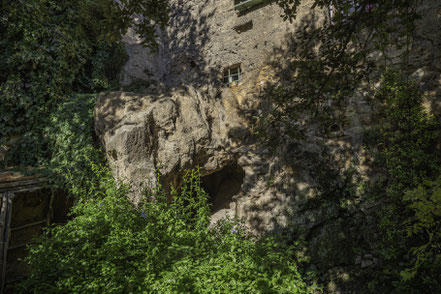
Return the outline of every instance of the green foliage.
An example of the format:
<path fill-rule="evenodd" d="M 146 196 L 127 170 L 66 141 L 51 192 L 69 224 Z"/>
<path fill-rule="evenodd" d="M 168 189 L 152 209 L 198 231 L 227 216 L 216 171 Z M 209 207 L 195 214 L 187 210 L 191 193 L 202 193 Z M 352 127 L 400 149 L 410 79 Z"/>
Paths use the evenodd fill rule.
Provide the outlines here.
<path fill-rule="evenodd" d="M 77 74 L 85 63 L 90 50 L 85 32 L 76 28 L 72 24 L 77 18 L 75 11 L 66 9 L 68 5 L 57 1 L 46 0 L 22 1 L 3 1 L 2 17 L 5 21 L 3 36 L 2 66 L 0 70 L 3 74 L 0 83 L 0 91 L 2 98 L 0 109 L 1 118 L 0 129 L 2 135 L 0 139 L 4 144 L 10 135 L 22 135 L 16 146 L 17 152 L 11 152 L 9 160 L 13 164 L 24 163 L 22 164 L 39 163 L 47 155 L 45 146 L 47 139 L 41 131 L 52 108 L 65 98 L 65 94 L 69 92 Z"/>
<path fill-rule="evenodd" d="M 358 88 L 367 84 L 372 76 L 371 73 L 387 65 L 389 51 L 401 50 L 402 63 L 406 64 L 412 32 L 419 16 L 416 11 L 417 0 L 400 0 L 396 1 L 378 0 L 373 5 L 371 1 L 323 0 L 314 0 L 312 7 L 319 10 L 312 10 L 311 15 L 298 20 L 297 30 L 289 44 L 290 51 L 276 52 L 285 55 L 282 63 L 278 57 L 272 67 L 279 69 L 278 77 L 281 82 L 268 88 L 263 98 L 268 102 L 261 116 L 257 119 L 256 128 L 258 134 L 264 142 L 270 145 L 280 145 L 288 139 L 301 139 L 306 129 L 310 125 L 321 126 L 324 134 L 343 127 L 347 124 L 346 109 L 349 100 Z M 297 15 L 297 10 L 304 0 L 276 0 L 284 12 L 285 18 L 292 21 Z M 322 22 L 317 20 L 328 6 L 333 6 L 333 18 Z M 380 51 L 383 59 L 374 58 Z"/>
<path fill-rule="evenodd" d="M 168 19 L 168 2 L 164 0 L 133 0 L 129 1 L 97 0 L 64 1 L 44 0 L 14 1 L 6 0 L 1 2 L 0 17 L 0 96 L 2 100 L 0 104 L 0 145 L 8 145 L 10 149 L 4 162 L 0 162 L 0 166 L 41 166 L 51 160 L 52 152 L 50 146 L 55 144 L 49 140 L 54 136 L 48 133 L 51 118 L 61 104 L 67 102 L 78 93 L 96 93 L 100 91 L 115 88 L 118 83 L 120 66 L 125 62 L 126 56 L 120 40 L 130 26 L 136 23 L 135 29 L 143 38 L 145 45 L 155 48 L 155 25 L 164 26 Z M 9 140 L 15 137 L 19 138 L 15 143 Z"/>
<path fill-rule="evenodd" d="M 77 83 L 74 85 L 76 92 L 85 93 L 96 93 L 100 91 L 116 89 L 119 85 L 120 71 L 127 59 L 127 55 L 125 51 L 123 43 L 114 43 L 112 46 L 101 42 L 96 45 L 94 49 L 94 53 L 88 61 L 88 63 L 83 67 Z"/>
<path fill-rule="evenodd" d="M 226 219 L 210 229 L 209 222 L 210 209 L 207 195 L 200 187 L 200 177 L 198 171 L 189 171 L 184 177 L 184 183 L 179 192 L 174 192 L 173 201 L 167 201 L 164 190 L 159 187 L 149 194 L 147 200 L 135 208 L 126 198 L 127 187 L 116 187 L 110 175 L 101 174 L 100 188 L 77 203 L 73 210 L 74 219 L 65 225 L 51 228 L 36 244 L 30 247 L 28 260 L 31 270 L 29 278 L 22 286 L 21 292 L 44 293 L 247 293 L 311 293 L 315 287 L 308 287 L 301 279 L 293 255 L 295 247 L 278 243 L 270 236 L 255 241 L 240 223 Z"/>
<path fill-rule="evenodd" d="M 388 71 L 383 77 L 383 81 L 375 96 L 376 100 L 383 104 L 378 115 L 382 118 L 380 122 L 379 137 L 377 141 L 379 163 L 386 169 L 386 178 L 381 183 L 382 189 L 377 190 L 377 199 L 382 199 L 388 206 L 381 212 L 379 223 L 383 239 L 381 254 L 385 262 L 381 274 L 376 280 L 371 282 L 372 289 L 375 293 L 380 286 L 385 292 L 394 290 L 400 293 L 423 293 L 420 289 L 429 289 L 436 292 L 440 290 L 439 279 L 439 263 L 435 262 L 437 249 L 440 245 L 437 231 L 441 224 L 441 220 L 437 215 L 439 208 L 436 195 L 435 182 L 429 181 L 441 175 L 439 151 L 435 148 L 441 138 L 440 125 L 436 118 L 425 111 L 422 105 L 422 94 L 416 83 L 405 80 L 401 74 L 395 71 Z M 427 190 L 422 187 L 416 189 L 421 183 L 433 187 Z M 435 197 L 430 196 L 432 189 Z"/>
<path fill-rule="evenodd" d="M 420 276 L 426 277 L 425 282 L 430 283 L 430 288 L 433 289 L 441 290 L 441 283 L 439 278 L 441 277 L 441 177 L 434 181 L 427 181 L 413 190 L 407 191 L 403 199 L 409 203 L 409 208 L 414 212 L 414 216 L 406 221 L 406 230 L 408 236 L 418 240 L 417 246 L 412 247 L 410 251 L 414 258 L 414 266 L 406 269 L 400 272 L 404 282 L 411 281 L 416 277 L 419 271 Z"/>
<path fill-rule="evenodd" d="M 435 117 L 424 111 L 422 104 L 422 94 L 417 84 L 411 81 L 405 81 L 398 72 L 389 71 L 384 76 L 383 83 L 375 96 L 376 100 L 385 104 L 381 111 L 380 134 L 381 138 L 379 143 L 381 150 L 380 154 L 388 173 L 389 182 L 387 192 L 389 196 L 401 201 L 405 190 L 414 188 L 426 178 L 432 178 L 437 175 L 440 170 L 440 160 L 437 155 L 435 147 L 441 136 L 439 123 Z"/>
<path fill-rule="evenodd" d="M 51 173 L 49 178 L 52 179 L 57 187 L 62 187 L 69 191 L 75 195 L 84 195 L 88 193 L 88 189 L 97 185 L 100 180 L 93 168 L 98 164 L 104 164 L 105 159 L 100 149 L 96 147 L 97 142 L 94 142 L 94 123 L 93 110 L 96 100 L 96 94 L 78 94 L 70 100 L 59 105 L 55 111 L 51 114 L 48 125 L 45 130 L 48 135 L 48 148 L 51 152 L 51 158 L 45 165 L 47 171 Z"/>

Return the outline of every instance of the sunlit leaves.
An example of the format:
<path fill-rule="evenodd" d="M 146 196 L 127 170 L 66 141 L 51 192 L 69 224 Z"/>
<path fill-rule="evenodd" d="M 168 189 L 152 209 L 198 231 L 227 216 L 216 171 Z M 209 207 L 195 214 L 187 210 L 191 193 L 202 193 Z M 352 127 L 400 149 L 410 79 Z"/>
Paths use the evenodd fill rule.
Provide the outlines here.
<path fill-rule="evenodd" d="M 64 226 L 55 227 L 30 248 L 29 262 L 31 267 L 31 277 L 22 285 L 26 291 L 34 293 L 189 293 L 314 293 L 315 286 L 307 286 L 298 271 L 294 254 L 295 247 L 278 242 L 270 236 L 255 240 L 241 223 L 226 218 L 210 229 L 208 195 L 200 188 L 200 177 L 198 171 L 188 171 L 183 180 L 183 184 L 179 193 L 174 192 L 174 201 L 168 201 L 162 188 L 158 187 L 148 194 L 156 200 L 142 202 L 137 209 L 127 200 L 125 186 L 116 187 L 107 171 L 94 167 L 101 179 L 95 193 L 87 192 L 73 208 L 74 218 Z"/>

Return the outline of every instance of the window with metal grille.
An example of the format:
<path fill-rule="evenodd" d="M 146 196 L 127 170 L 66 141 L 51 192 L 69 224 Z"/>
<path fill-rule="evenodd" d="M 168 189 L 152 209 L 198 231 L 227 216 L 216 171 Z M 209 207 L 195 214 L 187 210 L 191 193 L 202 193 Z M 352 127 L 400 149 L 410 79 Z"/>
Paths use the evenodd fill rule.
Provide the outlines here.
<path fill-rule="evenodd" d="M 360 11 L 362 7 L 362 5 L 358 2 L 354 0 L 346 0 L 341 2 L 339 6 L 335 6 L 332 4 L 329 5 L 328 13 L 331 20 L 334 18 L 337 13 L 340 13 L 342 16 L 347 17 L 349 16 L 356 11 Z M 372 11 L 378 5 L 374 4 L 369 4 L 369 3 L 365 5 L 365 11 L 368 12 Z"/>
<path fill-rule="evenodd" d="M 229 88 L 232 84 L 236 84 L 240 82 L 242 78 L 242 74 L 241 70 L 240 65 L 236 65 L 238 66 L 235 66 L 225 69 L 223 73 L 223 81 Z"/>
<path fill-rule="evenodd" d="M 258 5 L 262 3 L 269 2 L 269 0 L 236 0 L 234 1 L 235 9 L 238 10 L 240 12 L 244 11 L 254 6 Z"/>

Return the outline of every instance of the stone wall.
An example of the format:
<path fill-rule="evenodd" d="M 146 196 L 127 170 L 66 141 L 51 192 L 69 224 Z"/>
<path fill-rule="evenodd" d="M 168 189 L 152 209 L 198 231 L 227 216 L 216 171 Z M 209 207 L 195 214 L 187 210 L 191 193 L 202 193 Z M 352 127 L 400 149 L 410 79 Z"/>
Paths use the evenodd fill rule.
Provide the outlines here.
<path fill-rule="evenodd" d="M 223 69 L 240 63 L 245 81 L 255 79 L 274 48 L 281 46 L 284 41 L 286 34 L 295 31 L 296 23 L 291 24 L 281 18 L 282 10 L 275 4 L 269 4 L 261 5 L 241 15 L 234 8 L 234 0 L 173 0 L 171 6 L 171 18 L 169 26 L 166 30 L 160 33 L 160 44 L 158 53 L 150 56 L 148 49 L 142 48 L 138 39 L 130 32 L 125 38 L 126 48 L 130 58 L 124 68 L 122 75 L 122 81 L 127 84 L 136 79 L 150 79 L 159 83 L 163 83 L 169 87 L 175 87 L 184 83 L 201 85 L 221 82 Z M 313 14 L 309 8 L 310 0 L 302 4 L 298 15 L 320 20 L 324 15 Z"/>

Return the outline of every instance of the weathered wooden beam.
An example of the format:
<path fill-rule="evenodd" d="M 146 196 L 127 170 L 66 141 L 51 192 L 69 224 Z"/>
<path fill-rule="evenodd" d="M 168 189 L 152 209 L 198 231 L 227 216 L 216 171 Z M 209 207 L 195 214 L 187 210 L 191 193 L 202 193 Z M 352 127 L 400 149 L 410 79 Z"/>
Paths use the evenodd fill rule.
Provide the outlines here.
<path fill-rule="evenodd" d="M 36 190 L 42 189 L 49 180 L 41 175 L 26 176 L 18 172 L 0 172 L 0 193 L 13 192 L 32 192 Z"/>
<path fill-rule="evenodd" d="M 0 175 L 0 182 L 4 183 L 5 182 L 12 182 L 26 180 L 30 180 L 38 178 L 43 178 L 44 176 L 38 174 L 29 176 L 26 176 L 19 172 L 1 172 Z"/>
<path fill-rule="evenodd" d="M 6 270 L 7 257 L 9 238 L 10 233 L 9 231 L 11 219 L 12 211 L 12 202 L 14 197 L 14 193 L 9 192 L 0 194 L 2 199 L 2 208 L 0 212 L 1 213 L 0 217 L 3 221 L 3 225 L 0 229 L 0 235 L 2 235 L 2 239 L 3 249 L 1 253 L 0 251 L 1 257 L 1 277 L 0 294 L 3 294 L 5 284 Z"/>
<path fill-rule="evenodd" d="M 7 250 L 9 251 L 25 247 L 30 244 L 32 244 L 32 242 L 25 242 L 23 243 L 17 244 L 13 246 L 8 246 L 8 249 Z"/>
<path fill-rule="evenodd" d="M 39 178 L 37 179 L 33 179 L 27 180 L 21 181 L 23 180 L 18 181 L 8 182 L 0 182 L 0 191 L 2 191 L 6 192 L 10 189 L 19 188 L 24 188 L 28 186 L 41 186 L 42 184 L 47 182 L 47 179 L 43 178 Z"/>
<path fill-rule="evenodd" d="M 20 192 L 28 193 L 37 191 L 43 189 L 43 187 L 41 186 L 31 186 L 27 187 L 18 187 L 14 189 L 15 188 L 10 188 L 6 191 L 4 191 L 0 190 L 0 193 L 12 192 L 13 193 L 22 193 Z"/>
<path fill-rule="evenodd" d="M 11 228 L 11 232 L 24 229 L 30 227 L 36 226 L 38 225 L 47 223 L 47 219 L 36 222 L 31 223 L 17 227 Z"/>

